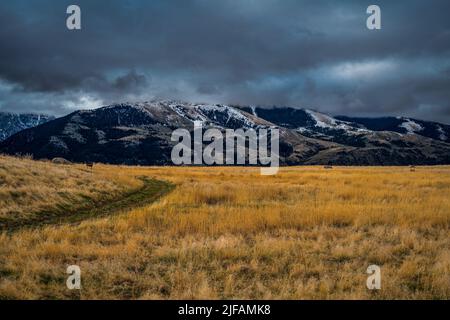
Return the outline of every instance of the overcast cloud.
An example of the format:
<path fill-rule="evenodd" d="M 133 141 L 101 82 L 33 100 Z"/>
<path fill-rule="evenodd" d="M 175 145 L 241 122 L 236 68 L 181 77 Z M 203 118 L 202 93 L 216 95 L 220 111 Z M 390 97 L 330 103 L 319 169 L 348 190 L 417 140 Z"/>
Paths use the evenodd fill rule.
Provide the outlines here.
<path fill-rule="evenodd" d="M 194 102 L 287 106 L 312 108 L 334 114 L 375 116 L 386 115 L 399 115 L 450 123 L 450 0 L 333 1 L 267 0 L 107 0 L 53 0 L 16 0 L 0 2 L 0 111 L 41 112 L 63 115 L 77 109 L 97 107 L 115 102 L 148 100 L 153 98 L 178 99 Z M 78 4 L 82 11 L 82 31 L 70 31 L 65 28 L 66 9 L 69 4 Z M 382 30 L 372 32 L 366 28 L 366 7 L 377 3 L 382 9 Z"/>

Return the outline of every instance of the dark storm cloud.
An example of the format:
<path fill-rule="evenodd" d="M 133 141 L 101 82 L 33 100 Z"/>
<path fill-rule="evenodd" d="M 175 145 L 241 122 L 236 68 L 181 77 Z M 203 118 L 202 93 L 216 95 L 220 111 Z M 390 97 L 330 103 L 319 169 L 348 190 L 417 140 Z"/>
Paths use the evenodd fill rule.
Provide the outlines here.
<path fill-rule="evenodd" d="M 154 0 L 150 1 L 104 0 L 55 1 L 45 0 L 19 1 L 0 3 L 0 108 L 16 111 L 46 111 L 62 114 L 79 107 L 91 107 L 116 101 L 147 99 L 157 97 L 209 102 L 310 107 L 336 114 L 367 115 L 406 115 L 449 122 L 450 80 L 450 2 L 443 0 L 375 1 L 382 8 L 382 31 L 370 31 L 365 28 L 366 8 L 373 2 L 362 0 L 349 1 L 249 0 Z M 68 31 L 65 27 L 66 7 L 76 2 L 82 9 L 82 31 Z"/>

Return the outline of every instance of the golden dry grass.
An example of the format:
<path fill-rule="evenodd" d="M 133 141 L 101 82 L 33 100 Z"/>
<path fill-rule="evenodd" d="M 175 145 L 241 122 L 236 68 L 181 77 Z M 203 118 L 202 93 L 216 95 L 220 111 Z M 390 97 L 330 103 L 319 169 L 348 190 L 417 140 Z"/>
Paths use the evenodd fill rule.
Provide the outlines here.
<path fill-rule="evenodd" d="M 84 203 L 89 200 L 93 201 L 111 198 L 129 189 L 138 188 L 141 182 L 132 176 L 114 173 L 109 170 L 104 170 L 102 166 L 98 166 L 92 171 L 82 165 L 55 165 L 50 162 L 34 161 L 24 158 L 20 159 L 6 156 L 0 156 L 0 219 L 11 220 L 26 219 L 33 215 L 37 215 L 43 211 L 53 209 L 57 207 L 75 207 Z"/>
<path fill-rule="evenodd" d="M 0 235 L 0 298 L 89 299 L 100 298 L 123 299 L 197 299 L 201 298 L 226 299 L 302 299 L 307 298 L 342 299 L 448 299 L 450 295 L 450 199 L 450 167 L 421 167 L 412 172 L 407 168 L 335 168 L 329 171 L 319 167 L 282 168 L 277 176 L 260 176 L 257 168 L 223 168 L 123 167 L 101 166 L 106 175 L 132 177 L 144 175 L 173 182 L 178 188 L 156 203 L 112 217 L 86 221 L 80 224 L 21 231 L 11 235 Z M 78 264 L 82 271 L 82 291 L 70 291 L 65 287 L 67 265 Z M 382 290 L 370 292 L 366 287 L 366 268 L 372 264 L 380 265 L 382 273 Z"/>

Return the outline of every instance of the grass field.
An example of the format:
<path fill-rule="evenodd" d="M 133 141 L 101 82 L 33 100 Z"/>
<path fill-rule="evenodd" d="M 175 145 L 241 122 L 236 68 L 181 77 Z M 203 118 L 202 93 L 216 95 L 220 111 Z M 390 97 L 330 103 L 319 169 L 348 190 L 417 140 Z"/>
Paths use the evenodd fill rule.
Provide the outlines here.
<path fill-rule="evenodd" d="M 67 166 L 6 157 L 0 157 L 0 217 L 6 221 L 26 220 L 57 208 L 67 209 L 68 214 L 74 214 L 84 201 L 99 205 L 142 187 L 144 177 L 170 182 L 176 187 L 157 200 L 135 206 L 121 207 L 109 216 L 91 216 L 78 223 L 52 224 L 3 232 L 0 236 L 0 299 L 95 299 L 100 298 L 123 299 L 355 299 L 450 299 L 450 167 L 418 167 L 414 173 L 405 167 L 338 167 L 328 170 L 321 167 L 283 167 L 276 176 L 260 176 L 257 168 L 239 168 L 121 167 L 96 165 L 92 173 L 81 165 Z M 82 272 L 82 291 L 72 291 L 65 288 L 67 265 L 80 265 Z M 382 275 L 382 289 L 373 291 L 366 289 L 366 268 L 372 264 L 380 265 Z"/>

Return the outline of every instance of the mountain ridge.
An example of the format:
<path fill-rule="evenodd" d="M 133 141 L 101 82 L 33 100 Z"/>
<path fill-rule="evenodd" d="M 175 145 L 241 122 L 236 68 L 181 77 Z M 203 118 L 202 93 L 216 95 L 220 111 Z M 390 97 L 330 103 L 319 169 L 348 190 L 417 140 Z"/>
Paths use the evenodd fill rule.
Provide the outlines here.
<path fill-rule="evenodd" d="M 278 108 L 266 109 L 259 107 L 189 103 L 172 100 L 156 100 L 142 103 L 121 103 L 90 110 L 80 110 L 33 128 L 19 132 L 0 143 L 0 151 L 9 154 L 30 154 L 39 159 L 50 159 L 54 157 L 63 157 L 74 162 L 102 162 L 115 164 L 148 165 L 171 165 L 170 152 L 174 144 L 170 139 L 172 131 L 178 128 L 184 128 L 192 132 L 194 121 L 203 121 L 205 128 L 214 127 L 221 130 L 242 128 L 249 129 L 276 127 L 280 128 L 280 161 L 282 165 L 320 164 L 353 165 L 413 165 L 450 164 L 450 126 L 442 124 L 407 118 L 381 118 L 377 121 L 343 116 L 333 117 L 324 113 L 308 109 Z"/>
<path fill-rule="evenodd" d="M 22 114 L 9 112 L 0 112 L 0 142 L 8 138 L 14 134 L 28 128 L 34 127 L 49 121 L 55 119 L 55 117 L 48 115 L 42 114 L 26 113 Z"/>

